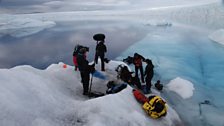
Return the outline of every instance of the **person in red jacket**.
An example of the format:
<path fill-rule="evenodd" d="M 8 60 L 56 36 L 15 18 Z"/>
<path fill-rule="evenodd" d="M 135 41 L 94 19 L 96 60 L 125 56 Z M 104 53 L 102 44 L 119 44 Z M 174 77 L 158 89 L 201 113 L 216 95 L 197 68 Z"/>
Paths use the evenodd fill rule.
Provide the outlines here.
<path fill-rule="evenodd" d="M 141 78 L 142 83 L 144 83 L 144 79 L 143 70 L 142 62 L 145 61 L 145 58 L 139 54 L 137 53 L 135 53 L 133 58 L 133 62 L 135 66 L 135 76 L 138 77 L 138 70 L 140 70 Z"/>
<path fill-rule="evenodd" d="M 79 70 L 78 69 L 78 65 L 77 58 L 78 53 L 81 48 L 85 48 L 88 52 L 89 48 L 87 47 L 85 47 L 81 45 L 77 44 L 74 49 L 73 56 L 73 62 L 75 67 L 75 71 Z M 84 55 L 85 57 L 86 59 L 86 55 Z"/>

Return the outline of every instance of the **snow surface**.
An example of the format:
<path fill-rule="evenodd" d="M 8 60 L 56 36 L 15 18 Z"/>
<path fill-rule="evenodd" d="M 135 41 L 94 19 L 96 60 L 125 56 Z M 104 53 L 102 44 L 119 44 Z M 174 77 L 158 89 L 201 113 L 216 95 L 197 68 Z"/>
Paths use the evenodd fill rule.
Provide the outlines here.
<path fill-rule="evenodd" d="M 224 29 L 220 29 L 216 31 L 209 35 L 209 37 L 210 39 L 223 45 L 224 45 Z"/>
<path fill-rule="evenodd" d="M 192 83 L 187 80 L 185 80 L 179 77 L 178 77 L 174 79 L 169 82 L 166 86 L 167 86 L 169 90 L 176 92 L 178 94 L 184 99 L 191 98 L 189 97 L 193 96 L 194 86 Z"/>
<path fill-rule="evenodd" d="M 145 126 L 151 125 L 162 126 L 169 126 L 180 125 L 181 121 L 179 117 L 172 107 L 168 106 L 168 114 L 163 118 L 156 120 L 150 118 L 143 110 L 140 105 L 133 96 L 131 87 L 129 86 L 122 91 L 116 94 L 112 94 L 90 100 L 88 97 L 82 95 L 82 85 L 80 82 L 80 77 L 79 72 L 75 72 L 73 66 L 67 65 L 67 68 L 63 68 L 64 63 L 50 65 L 47 69 L 41 70 L 28 66 L 19 66 L 9 69 L 0 69 L 0 102 L 1 100 L 0 108 L 1 112 L 0 117 L 0 125 L 3 126 L 84 126 L 134 126 L 138 125 Z M 116 79 L 116 74 L 114 67 L 122 62 L 112 61 L 108 64 L 106 64 L 106 72 L 102 72 L 109 80 L 102 80 L 97 78 L 93 78 L 93 83 L 92 90 L 104 92 L 106 91 L 106 83 L 111 79 Z M 97 69 L 100 66 L 96 66 Z M 168 105 L 170 101 L 167 101 Z"/>

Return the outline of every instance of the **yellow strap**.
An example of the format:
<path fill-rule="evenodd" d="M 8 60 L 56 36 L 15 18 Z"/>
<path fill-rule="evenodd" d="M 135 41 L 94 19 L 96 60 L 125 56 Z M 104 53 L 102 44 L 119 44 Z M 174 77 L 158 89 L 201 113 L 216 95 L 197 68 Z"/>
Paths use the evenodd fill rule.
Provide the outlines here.
<path fill-rule="evenodd" d="M 150 106 L 151 104 L 151 109 L 150 110 L 154 109 L 155 107 L 156 100 L 157 101 L 161 99 L 161 98 L 157 96 L 153 97 L 149 102 Z"/>
<path fill-rule="evenodd" d="M 144 109 L 149 116 L 155 119 L 159 118 L 167 112 L 167 107 L 166 104 L 164 109 L 162 109 L 164 110 L 159 113 L 151 111 L 148 109 Z"/>
<path fill-rule="evenodd" d="M 143 109 L 147 112 L 145 113 L 149 114 L 149 116 L 156 119 L 157 118 L 161 117 L 161 115 L 165 114 L 167 111 L 167 105 L 166 107 L 165 103 L 160 97 L 156 96 L 152 98 L 149 102 L 145 102 L 142 107 L 143 107 Z M 162 100 L 162 103 L 163 101 L 165 106 L 164 109 L 159 113 L 152 111 L 150 110 L 153 110 L 155 107 L 155 102 L 160 101 L 158 100 Z"/>

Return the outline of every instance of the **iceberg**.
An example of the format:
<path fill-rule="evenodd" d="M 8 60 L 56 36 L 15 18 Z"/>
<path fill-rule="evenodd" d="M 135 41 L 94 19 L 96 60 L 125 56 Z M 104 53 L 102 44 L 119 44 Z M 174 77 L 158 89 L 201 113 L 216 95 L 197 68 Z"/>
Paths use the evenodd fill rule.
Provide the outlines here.
<path fill-rule="evenodd" d="M 13 36 L 14 37 L 22 37 L 34 34 L 39 32 L 45 29 L 50 28 L 56 25 L 56 23 L 52 21 L 45 21 L 39 20 L 28 18 L 18 18 L 12 19 L 14 18 L 10 16 L 7 18 L 1 18 L 0 21 L 1 21 L 0 28 L 0 36 L 9 35 Z"/>
<path fill-rule="evenodd" d="M 38 126 L 42 125 L 53 126 L 60 126 L 64 125 L 71 126 L 75 125 L 98 126 L 104 125 L 105 126 L 123 126 L 128 125 L 133 126 L 138 125 L 145 126 L 149 125 L 164 126 L 170 126 L 181 125 L 181 121 L 178 115 L 170 105 L 168 108 L 168 113 L 165 117 L 158 120 L 155 120 L 151 118 L 142 110 L 141 105 L 137 102 L 133 96 L 131 87 L 129 85 L 127 88 L 116 94 L 112 94 L 90 100 L 88 97 L 82 95 L 82 85 L 80 81 L 80 77 L 79 72 L 74 71 L 74 67 L 72 66 L 63 67 L 64 63 L 60 62 L 59 64 L 53 64 L 44 70 L 40 70 L 27 65 L 23 66 L 19 66 L 9 69 L 0 69 L 0 81 L 1 85 L 0 90 L 0 98 L 1 102 L 0 107 L 1 112 L 0 117 L 0 126 L 12 126 L 16 125 L 27 126 Z M 117 76 L 114 67 L 122 62 L 112 61 L 108 64 L 106 64 L 106 72 L 102 72 L 111 79 Z M 106 84 L 108 80 L 105 81 L 97 78 L 93 78 L 93 85 L 92 90 L 102 91 L 106 91 Z"/>
<path fill-rule="evenodd" d="M 224 45 L 224 29 L 220 29 L 210 34 L 209 37 L 210 39 L 223 45 Z"/>
<path fill-rule="evenodd" d="M 172 80 L 167 84 L 167 88 L 171 91 L 173 91 L 180 95 L 183 99 L 185 99 L 189 98 L 193 96 L 194 87 L 192 83 L 179 77 L 176 78 Z"/>
<path fill-rule="evenodd" d="M 153 26 L 164 27 L 168 27 L 172 26 L 172 25 L 171 21 L 161 20 L 163 21 L 159 20 L 149 20 L 148 22 L 144 22 L 146 26 Z"/>

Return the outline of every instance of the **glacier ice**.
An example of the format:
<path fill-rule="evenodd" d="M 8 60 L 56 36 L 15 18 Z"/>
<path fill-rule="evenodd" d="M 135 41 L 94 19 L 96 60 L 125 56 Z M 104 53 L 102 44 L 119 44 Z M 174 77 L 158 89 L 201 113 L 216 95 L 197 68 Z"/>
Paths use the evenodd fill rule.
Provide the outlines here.
<path fill-rule="evenodd" d="M 0 18 L 1 23 L 0 26 L 0 34 L 1 36 L 6 35 L 10 35 L 14 37 L 22 37 L 33 34 L 37 33 L 43 30 L 54 26 L 56 23 L 52 21 L 46 21 L 38 20 L 27 18 L 14 18 L 10 16 L 8 16 L 4 18 Z"/>
<path fill-rule="evenodd" d="M 223 95 L 224 87 L 223 83 L 224 60 L 223 56 L 224 52 L 223 46 L 222 46 L 209 40 L 206 33 L 191 29 L 190 27 L 183 27 L 184 31 L 174 30 L 174 29 L 179 26 L 175 25 L 168 28 L 158 28 L 153 30 L 149 32 L 147 36 L 138 42 L 132 45 L 120 55 L 117 59 L 122 59 L 128 56 L 132 56 L 136 52 L 143 55 L 146 59 L 147 58 L 151 59 L 155 67 L 154 69 L 155 73 L 152 82 L 154 83 L 159 79 L 165 86 L 171 81 L 178 77 L 190 82 L 194 85 L 194 91 L 193 96 L 191 93 L 187 95 L 192 97 L 185 99 L 175 93 L 165 90 L 163 93 L 163 95 L 173 106 L 185 123 L 187 125 L 215 125 L 222 126 L 224 122 L 219 118 L 224 116 L 224 109 L 223 111 L 224 102 L 221 100 Z M 199 111 L 198 104 L 205 100 L 211 101 L 212 105 L 202 105 L 202 111 L 203 115 L 199 117 Z M 218 118 L 210 118 L 213 116 Z"/>
<path fill-rule="evenodd" d="M 203 27 L 215 30 L 220 27 L 224 27 L 223 19 L 224 21 L 224 7 L 219 3 L 208 3 L 196 5 L 187 5 L 171 7 L 146 8 L 137 9 L 119 10 L 101 10 L 87 11 L 53 12 L 45 13 L 23 14 L 15 14 L 17 15 L 9 14 L 1 14 L 0 19 L 1 23 L 0 24 L 0 37 L 6 35 L 10 35 L 16 37 L 21 37 L 34 34 L 39 32 L 45 29 L 50 28 L 56 25 L 55 22 L 72 21 L 88 20 L 95 21 L 103 20 L 110 21 L 122 21 L 135 22 L 140 23 L 144 25 L 151 26 L 167 27 L 172 26 L 173 23 L 178 23 L 189 24 L 198 27 Z"/>
<path fill-rule="evenodd" d="M 174 91 L 175 92 L 179 95 L 184 99 L 185 99 L 189 98 L 193 96 L 194 87 L 192 83 L 179 77 L 178 77 L 174 79 L 169 82 L 166 86 L 170 91 Z"/>
<path fill-rule="evenodd" d="M 22 126 L 38 126 L 42 125 L 47 126 L 60 126 L 64 125 L 69 126 L 79 125 L 94 126 L 124 126 L 128 125 L 133 126 L 137 125 L 146 126 L 150 125 L 165 126 L 169 126 L 180 125 L 182 122 L 174 109 L 170 105 L 169 107 L 167 116 L 158 120 L 151 119 L 142 109 L 140 104 L 134 99 L 132 92 L 132 88 L 129 86 L 124 90 L 116 94 L 107 95 L 103 97 L 92 99 L 82 95 L 82 85 L 80 81 L 80 77 L 79 72 L 74 71 L 74 67 L 67 65 L 67 68 L 63 68 L 64 63 L 52 64 L 47 69 L 43 70 L 36 69 L 30 66 L 19 66 L 9 69 L 0 69 L 0 98 L 1 102 L 0 107 L 1 112 L 0 117 L 0 126 L 13 126 L 17 125 Z M 113 68 L 122 62 L 112 61 L 106 65 L 107 72 L 103 73 L 107 76 L 112 78 L 116 77 L 116 72 Z M 106 91 L 106 84 L 108 80 L 104 81 L 93 77 L 93 90 L 100 91 Z"/>
<path fill-rule="evenodd" d="M 220 29 L 210 34 L 209 37 L 210 39 L 223 45 L 224 45 L 224 29 Z"/>

